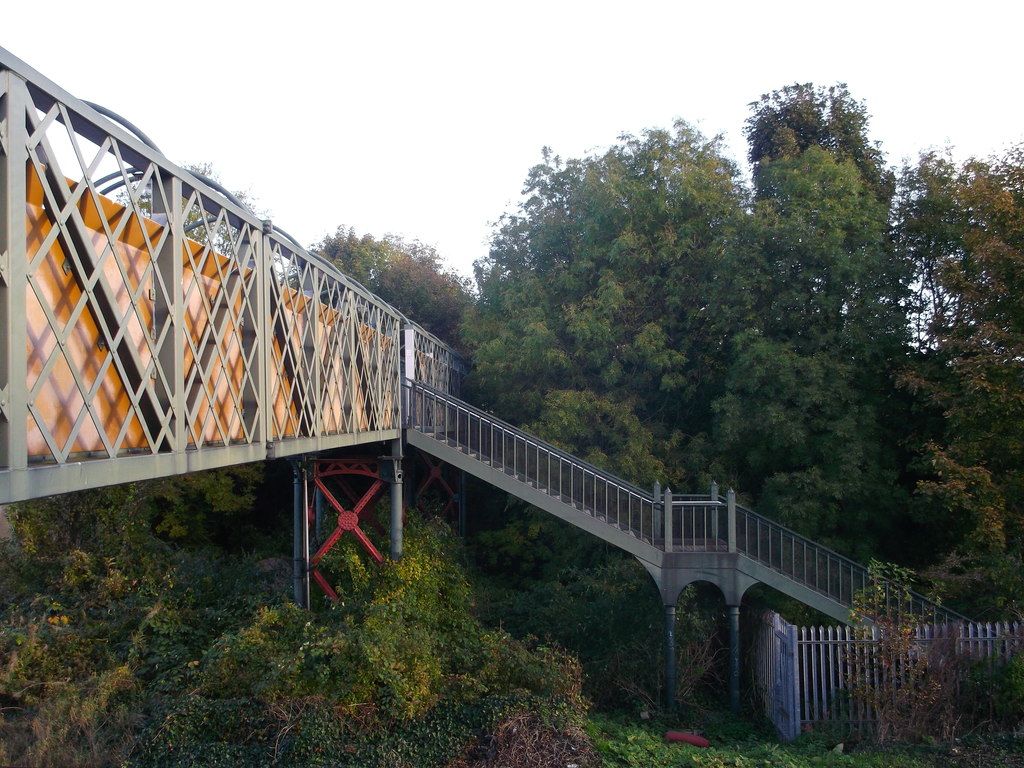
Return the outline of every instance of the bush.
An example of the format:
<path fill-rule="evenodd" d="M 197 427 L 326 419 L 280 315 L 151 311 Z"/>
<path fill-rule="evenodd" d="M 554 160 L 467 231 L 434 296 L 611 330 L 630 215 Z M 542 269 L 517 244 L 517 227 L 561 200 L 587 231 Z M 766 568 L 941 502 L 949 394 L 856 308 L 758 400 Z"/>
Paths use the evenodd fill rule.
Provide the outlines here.
<path fill-rule="evenodd" d="M 582 712 L 582 672 L 575 659 L 551 647 L 532 648 L 500 630 L 486 630 L 472 613 L 473 597 L 461 557 L 461 542 L 444 526 L 408 517 L 405 558 L 376 566 L 348 536 L 320 565 L 343 599 L 305 612 L 286 600 L 273 576 L 240 557 L 202 549 L 177 550 L 162 542 L 151 526 L 132 517 L 140 514 L 137 491 L 124 487 L 116 492 L 49 501 L 20 509 L 17 543 L 3 545 L 6 558 L 0 562 L 0 592 L 8 604 L 0 618 L 0 650 L 6 660 L 0 671 L 0 762 L 30 766 L 56 762 L 96 768 L 129 759 L 130 766 L 325 765 L 436 766 L 450 761 L 515 702 L 561 701 Z M 62 515 L 82 526 L 75 532 L 61 531 Z M 94 520 L 88 516 L 91 503 L 104 505 Z"/>
<path fill-rule="evenodd" d="M 559 645 L 578 657 L 586 672 L 585 693 L 599 707 L 652 707 L 663 697 L 664 651 L 663 606 L 649 574 L 635 561 L 616 557 L 591 569 L 565 569 L 557 580 L 537 583 L 526 589 L 508 589 L 493 585 L 481 609 L 482 618 L 489 624 L 502 626 L 521 639 L 537 635 L 546 643 Z M 716 671 L 717 658 L 716 617 L 701 605 L 695 589 L 685 590 L 678 603 L 676 636 L 679 658 L 676 697 L 691 698 Z"/>

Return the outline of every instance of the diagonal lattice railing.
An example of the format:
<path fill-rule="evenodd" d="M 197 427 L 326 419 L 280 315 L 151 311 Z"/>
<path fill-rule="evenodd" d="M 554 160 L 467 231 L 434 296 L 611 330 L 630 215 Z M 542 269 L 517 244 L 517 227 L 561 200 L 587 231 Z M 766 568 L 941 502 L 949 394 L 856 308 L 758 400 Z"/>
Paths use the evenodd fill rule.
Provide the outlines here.
<path fill-rule="evenodd" d="M 171 163 L 142 134 L 112 122 L 107 111 L 78 100 L 0 48 L 0 504 L 87 487 L 161 476 L 399 437 L 403 330 L 411 325 L 400 313 L 262 219 L 216 185 Z M 418 354 L 425 359 L 454 359 L 454 353 L 433 336 L 417 328 Z"/>
<path fill-rule="evenodd" d="M 668 492 L 657 497 L 448 394 L 416 382 L 407 382 L 408 409 L 406 426 L 554 498 L 663 552 L 734 552 L 850 609 L 856 596 L 879 583 L 883 597 L 892 606 L 939 622 L 963 620 L 962 616 L 940 606 L 920 594 L 911 592 L 906 600 L 902 588 L 884 580 L 877 582 L 867 568 L 735 503 L 735 495 L 685 496 Z"/>

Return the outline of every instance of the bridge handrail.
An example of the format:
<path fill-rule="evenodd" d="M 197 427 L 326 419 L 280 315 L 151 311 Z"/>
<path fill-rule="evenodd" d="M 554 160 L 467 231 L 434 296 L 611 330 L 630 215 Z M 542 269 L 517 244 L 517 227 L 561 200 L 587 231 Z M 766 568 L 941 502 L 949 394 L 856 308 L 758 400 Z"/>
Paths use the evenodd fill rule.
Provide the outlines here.
<path fill-rule="evenodd" d="M 666 550 L 673 547 L 689 551 L 724 551 L 737 552 L 801 585 L 844 605 L 852 606 L 855 598 L 863 593 L 875 580 L 868 568 L 758 513 L 736 504 L 731 496 L 714 498 L 672 495 L 674 514 L 663 523 L 674 535 L 659 538 Z M 905 591 L 891 581 L 879 579 L 883 600 L 890 609 L 899 609 L 941 621 L 959 621 L 967 619 L 914 591 L 909 592 L 907 605 L 898 605 Z"/>
<path fill-rule="evenodd" d="M 497 430 L 522 444 L 523 450 L 514 452 L 511 463 L 491 450 L 481 460 L 559 495 L 565 490 L 542 481 L 551 477 L 525 467 L 532 449 L 535 456 L 549 455 L 612 488 L 627 492 L 643 512 L 622 516 L 617 495 L 592 493 L 588 496 L 586 485 L 571 488 L 568 497 L 571 504 L 619 527 L 665 551 L 737 552 L 791 580 L 851 608 L 857 595 L 869 587 L 873 579 L 869 569 L 727 498 L 674 494 L 665 494 L 671 500 L 669 516 L 664 516 L 664 500 L 558 448 L 482 410 L 419 382 L 406 382 L 411 394 L 406 426 L 473 452 L 483 447 L 474 447 L 472 430 Z M 918 615 L 941 621 L 959 621 L 965 618 L 912 591 L 909 607 L 895 604 L 903 589 L 884 579 L 880 581 L 886 599 L 893 608 L 908 608 Z M 603 499 L 607 507 L 596 506 Z"/>
<path fill-rule="evenodd" d="M 154 146 L 100 110 L 70 94 L 5 50 L 0 51 L 0 388 L 0 503 L 95 486 L 212 468 L 396 437 L 400 429 L 403 328 L 412 328 L 424 355 L 457 371 L 457 353 L 318 254 L 309 251 L 206 180 L 171 162 Z"/>
<path fill-rule="evenodd" d="M 410 394 L 406 426 L 445 442 L 455 442 L 461 449 L 478 454 L 482 462 L 531 484 L 585 512 L 649 542 L 653 542 L 655 502 L 650 493 L 564 451 L 482 410 L 418 381 L 406 381 Z M 511 462 L 507 454 L 508 440 L 511 440 Z M 485 429 L 489 439 L 483 443 Z M 500 436 L 500 442 L 493 437 L 495 432 Z"/>
<path fill-rule="evenodd" d="M 735 534 L 737 551 L 793 580 L 843 604 L 852 606 L 855 598 L 866 591 L 875 579 L 868 568 L 766 517 L 736 504 L 735 511 Z M 878 579 L 887 609 L 908 611 L 919 617 L 931 617 L 928 621 L 949 622 L 968 621 L 967 617 L 940 605 L 933 600 L 913 590 L 908 591 L 909 605 L 900 605 L 904 589 L 888 579 Z M 808 569 L 808 552 L 813 556 L 813 568 Z M 824 559 L 824 575 L 818 559 Z M 750 536 L 751 523 L 755 534 Z M 848 579 L 843 578 L 844 572 L 848 574 Z M 779 546 L 772 546 L 777 541 Z"/>
<path fill-rule="evenodd" d="M 566 461 L 595 474 L 606 475 L 608 479 L 638 495 L 643 496 L 651 502 L 652 496 L 649 492 L 571 454 L 493 415 L 454 396 L 418 381 L 408 384 L 415 391 L 421 391 L 446 404 L 468 412 L 526 441 L 530 444 L 538 446 Z M 422 430 L 425 425 L 415 425 L 411 423 L 414 419 L 414 413 L 409 413 L 410 427 Z"/>

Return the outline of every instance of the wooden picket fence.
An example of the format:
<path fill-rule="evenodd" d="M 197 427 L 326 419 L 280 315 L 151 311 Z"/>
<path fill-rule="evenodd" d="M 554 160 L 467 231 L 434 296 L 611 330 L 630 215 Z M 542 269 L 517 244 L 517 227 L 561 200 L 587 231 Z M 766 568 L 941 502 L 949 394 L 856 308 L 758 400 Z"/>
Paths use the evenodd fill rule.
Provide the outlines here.
<path fill-rule="evenodd" d="M 885 676 L 910 674 L 917 658 L 928 656 L 931 664 L 946 663 L 955 658 L 988 659 L 994 664 L 1003 664 L 1024 647 L 1024 628 L 1019 622 L 922 625 L 917 628 L 909 653 L 895 665 L 883 663 L 879 653 L 879 631 L 876 627 L 856 629 L 848 626 L 795 627 L 772 611 L 764 616 L 757 633 L 752 654 L 754 687 L 765 713 L 774 724 L 782 741 L 792 740 L 804 730 L 826 726 L 864 735 L 873 731 L 876 719 L 872 708 L 860 697 L 850 695 L 850 681 L 861 680 L 876 686 L 884 682 Z"/>

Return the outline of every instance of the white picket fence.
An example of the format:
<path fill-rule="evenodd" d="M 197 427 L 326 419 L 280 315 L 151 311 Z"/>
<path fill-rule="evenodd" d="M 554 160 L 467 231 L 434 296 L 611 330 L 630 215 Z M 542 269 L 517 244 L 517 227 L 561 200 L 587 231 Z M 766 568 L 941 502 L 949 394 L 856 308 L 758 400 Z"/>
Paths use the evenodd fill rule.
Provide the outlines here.
<path fill-rule="evenodd" d="M 849 681 L 859 679 L 876 684 L 887 674 L 879 660 L 877 628 L 857 630 L 848 626 L 795 627 L 772 611 L 763 617 L 755 640 L 753 658 L 753 682 L 765 713 L 775 725 L 781 739 L 787 741 L 797 737 L 803 730 L 824 725 L 839 726 L 858 733 L 870 732 L 874 722 L 874 713 L 866 703 L 849 695 Z M 1019 622 L 922 625 L 917 628 L 911 655 L 926 653 L 940 649 L 944 652 L 1003 663 L 1024 647 L 1024 629 Z"/>

